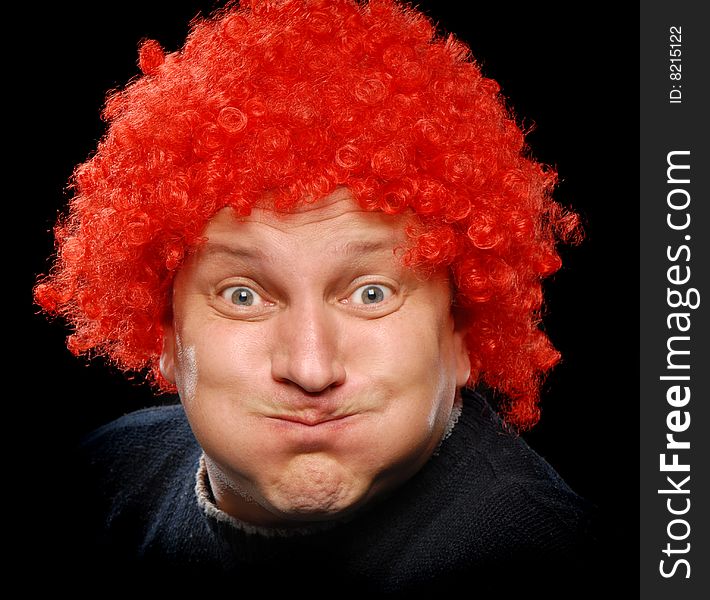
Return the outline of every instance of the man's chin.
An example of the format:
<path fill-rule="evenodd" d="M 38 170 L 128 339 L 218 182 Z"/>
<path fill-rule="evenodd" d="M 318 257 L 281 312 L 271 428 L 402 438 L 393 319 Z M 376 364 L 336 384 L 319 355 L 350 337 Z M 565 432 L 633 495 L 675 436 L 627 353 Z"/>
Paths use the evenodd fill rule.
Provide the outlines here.
<path fill-rule="evenodd" d="M 262 497 L 271 512 L 283 519 L 300 523 L 336 520 L 345 518 L 357 510 L 363 504 L 369 487 L 353 477 L 339 465 L 325 464 L 314 460 L 301 464 L 299 469 L 291 471 L 269 487 Z"/>
<path fill-rule="evenodd" d="M 292 521 L 300 523 L 339 520 L 345 518 L 358 509 L 361 504 L 361 497 L 352 498 L 348 495 L 344 495 L 338 488 L 331 493 L 313 494 L 311 490 L 306 490 L 302 493 L 294 492 L 293 496 L 272 498 L 268 499 L 269 510 L 278 517 L 287 521 Z"/>

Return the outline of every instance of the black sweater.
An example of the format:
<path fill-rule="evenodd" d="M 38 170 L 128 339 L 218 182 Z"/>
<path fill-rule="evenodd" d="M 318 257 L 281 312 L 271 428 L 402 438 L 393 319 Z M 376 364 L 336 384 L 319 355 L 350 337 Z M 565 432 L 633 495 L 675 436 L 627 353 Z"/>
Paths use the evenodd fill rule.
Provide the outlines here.
<path fill-rule="evenodd" d="M 455 590 L 459 584 L 477 593 L 473 597 L 511 597 L 515 591 L 535 589 L 551 597 L 568 596 L 572 584 L 578 591 L 592 584 L 595 552 L 588 504 L 569 489 L 553 469 L 520 438 L 507 432 L 482 396 L 466 392 L 459 422 L 435 454 L 415 476 L 386 498 L 349 521 L 321 531 L 284 536 L 247 533 L 226 520 L 207 514 L 196 501 L 195 484 L 201 452 L 180 405 L 145 409 L 123 417 L 98 429 L 83 442 L 78 463 L 78 512 L 65 520 L 71 538 L 65 546 L 77 571 L 63 570 L 77 586 L 99 577 L 113 587 L 152 586 L 164 592 L 168 584 L 182 591 L 195 584 L 200 590 L 306 592 L 398 592 Z"/>

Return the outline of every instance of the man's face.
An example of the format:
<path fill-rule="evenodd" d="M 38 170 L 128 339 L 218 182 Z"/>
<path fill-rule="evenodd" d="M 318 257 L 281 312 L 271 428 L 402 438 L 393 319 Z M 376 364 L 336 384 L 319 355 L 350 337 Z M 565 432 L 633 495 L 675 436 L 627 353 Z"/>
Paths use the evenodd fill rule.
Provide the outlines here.
<path fill-rule="evenodd" d="M 204 233 L 208 240 L 187 262 L 174 281 L 173 324 L 167 328 L 161 365 L 164 376 L 176 383 L 191 427 L 205 452 L 208 475 L 219 508 L 235 517 L 256 524 L 285 526 L 302 521 L 326 520 L 347 515 L 407 480 L 427 461 L 444 433 L 458 388 L 466 383 L 470 367 L 461 332 L 456 329 L 450 308 L 450 287 L 445 270 L 426 279 L 402 266 L 392 250 L 405 244 L 404 219 L 361 210 L 342 188 L 318 202 L 289 215 L 256 208 L 248 218 L 237 218 L 226 208 L 212 219 Z"/>

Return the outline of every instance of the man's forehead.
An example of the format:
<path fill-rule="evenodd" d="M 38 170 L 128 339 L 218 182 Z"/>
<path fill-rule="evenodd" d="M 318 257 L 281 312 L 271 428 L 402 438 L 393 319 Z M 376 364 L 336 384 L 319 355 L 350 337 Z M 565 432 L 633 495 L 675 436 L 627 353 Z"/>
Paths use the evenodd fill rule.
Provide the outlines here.
<path fill-rule="evenodd" d="M 347 234 L 352 230 L 360 236 L 367 233 L 373 237 L 372 243 L 377 243 L 380 238 L 402 241 L 405 239 L 404 229 L 412 215 L 388 215 L 380 211 L 369 211 L 362 208 L 346 188 L 338 188 L 334 192 L 316 200 L 306 199 L 287 212 L 275 210 L 271 199 L 267 196 L 253 208 L 249 216 L 236 216 L 231 208 L 227 207 L 218 212 L 208 224 L 204 234 L 209 238 L 225 236 L 238 231 L 242 233 L 259 231 L 262 227 L 250 227 L 250 225 L 258 225 L 285 233 L 307 230 L 322 232 L 326 235 L 351 237 Z"/>

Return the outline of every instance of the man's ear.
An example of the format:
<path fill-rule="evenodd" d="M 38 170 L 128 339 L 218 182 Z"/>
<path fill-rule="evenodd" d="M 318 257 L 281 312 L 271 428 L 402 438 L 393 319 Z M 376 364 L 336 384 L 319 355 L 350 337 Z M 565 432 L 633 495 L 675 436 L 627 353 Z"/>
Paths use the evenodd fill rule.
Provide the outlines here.
<path fill-rule="evenodd" d="M 458 330 L 454 332 L 455 344 L 456 368 L 456 384 L 459 388 L 466 385 L 471 375 L 471 363 L 467 346 L 465 332 L 462 330 Z"/>
<path fill-rule="evenodd" d="M 459 388 L 465 386 L 468 382 L 471 376 L 471 362 L 468 348 L 466 342 L 466 334 L 468 330 L 466 314 L 457 307 L 453 307 L 452 312 L 454 323 L 454 349 L 456 361 L 456 383 Z"/>
<path fill-rule="evenodd" d="M 163 334 L 162 349 L 159 364 L 161 375 L 169 382 L 174 385 L 176 383 L 175 374 L 176 341 L 173 324 L 166 324 L 163 328 Z"/>

